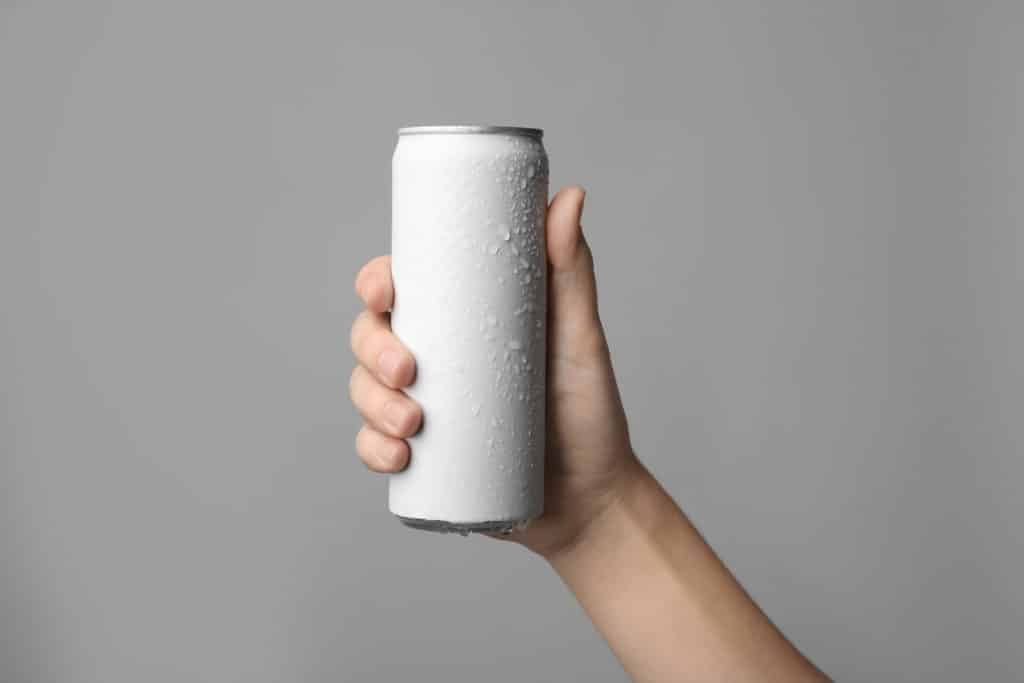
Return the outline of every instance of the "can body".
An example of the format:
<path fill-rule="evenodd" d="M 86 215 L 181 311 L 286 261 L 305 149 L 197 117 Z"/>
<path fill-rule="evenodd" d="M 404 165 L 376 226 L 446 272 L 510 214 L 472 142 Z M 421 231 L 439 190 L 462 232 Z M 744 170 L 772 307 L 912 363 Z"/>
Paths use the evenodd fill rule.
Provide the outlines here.
<path fill-rule="evenodd" d="M 510 529 L 540 515 L 543 507 L 545 428 L 547 267 L 544 225 L 548 188 L 548 161 L 537 129 L 462 126 L 401 129 L 393 160 L 392 197 L 392 268 L 395 290 L 392 329 L 417 359 L 417 376 L 407 393 L 423 406 L 424 421 L 420 432 L 409 440 L 412 455 L 407 469 L 390 477 L 389 509 L 409 526 L 440 531 L 497 531 Z"/>

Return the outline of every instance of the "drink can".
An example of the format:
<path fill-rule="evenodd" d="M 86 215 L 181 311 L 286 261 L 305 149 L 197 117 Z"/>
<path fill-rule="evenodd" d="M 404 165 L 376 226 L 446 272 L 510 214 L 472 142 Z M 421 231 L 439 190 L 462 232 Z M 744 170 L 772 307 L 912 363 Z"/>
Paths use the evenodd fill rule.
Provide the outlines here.
<path fill-rule="evenodd" d="M 546 331 L 547 279 L 545 223 L 548 188 L 548 162 L 538 129 L 495 126 L 434 126 L 401 128 L 393 159 L 392 196 L 392 270 L 396 297 L 391 319 L 393 331 L 417 359 L 417 376 L 406 392 L 423 407 L 423 428 L 409 440 L 412 455 L 407 469 L 389 478 L 389 508 L 404 523 L 415 528 L 445 532 L 501 532 L 511 530 L 540 515 L 543 509 L 546 391 Z"/>

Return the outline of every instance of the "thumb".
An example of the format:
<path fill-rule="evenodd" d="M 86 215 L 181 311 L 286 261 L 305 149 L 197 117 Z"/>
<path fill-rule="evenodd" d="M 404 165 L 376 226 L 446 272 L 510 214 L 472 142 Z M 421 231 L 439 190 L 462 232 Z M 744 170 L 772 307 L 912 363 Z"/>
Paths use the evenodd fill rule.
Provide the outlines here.
<path fill-rule="evenodd" d="M 583 209 L 585 193 L 581 187 L 571 186 L 558 191 L 548 208 L 546 235 L 549 265 L 549 316 L 551 352 L 557 356 L 580 358 L 604 347 L 604 337 L 598 317 L 596 283 L 591 252 L 583 236 L 580 221 Z"/>

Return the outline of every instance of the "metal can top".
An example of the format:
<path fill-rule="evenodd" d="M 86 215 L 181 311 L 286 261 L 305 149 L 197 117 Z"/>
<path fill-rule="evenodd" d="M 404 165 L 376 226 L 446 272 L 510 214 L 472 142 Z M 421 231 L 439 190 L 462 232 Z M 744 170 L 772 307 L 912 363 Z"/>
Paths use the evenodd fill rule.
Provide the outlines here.
<path fill-rule="evenodd" d="M 428 134 L 500 134 L 522 136 L 541 139 L 543 135 L 543 129 L 509 126 L 479 125 L 447 125 L 445 126 L 417 126 L 403 127 L 398 130 L 398 136 Z"/>

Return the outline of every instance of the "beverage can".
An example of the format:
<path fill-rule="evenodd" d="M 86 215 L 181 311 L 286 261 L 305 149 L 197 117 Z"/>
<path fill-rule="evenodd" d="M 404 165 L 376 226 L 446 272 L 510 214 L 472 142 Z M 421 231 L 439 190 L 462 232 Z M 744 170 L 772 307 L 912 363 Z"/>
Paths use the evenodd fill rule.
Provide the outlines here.
<path fill-rule="evenodd" d="M 409 440 L 412 455 L 407 469 L 389 478 L 389 508 L 408 527 L 445 532 L 506 532 L 542 514 L 544 491 L 547 272 L 545 226 L 548 189 L 548 161 L 539 129 L 498 126 L 430 126 L 400 128 L 392 166 L 392 270 L 396 297 L 391 320 L 393 331 L 417 359 L 417 374 L 407 393 L 421 405 L 424 417 L 421 430 Z"/>

